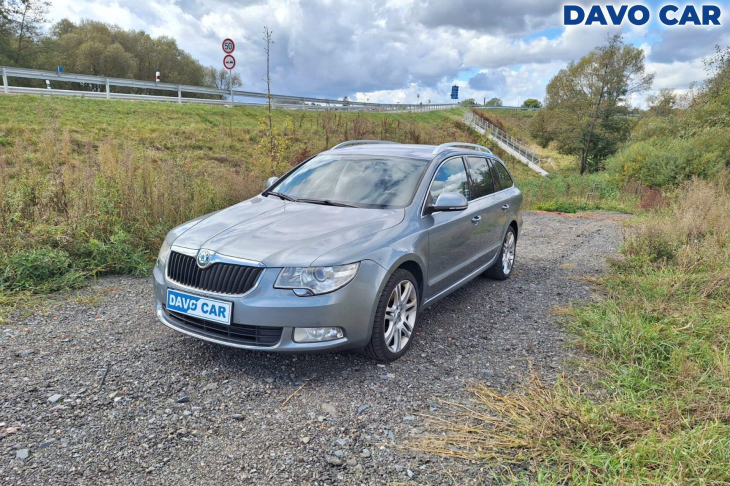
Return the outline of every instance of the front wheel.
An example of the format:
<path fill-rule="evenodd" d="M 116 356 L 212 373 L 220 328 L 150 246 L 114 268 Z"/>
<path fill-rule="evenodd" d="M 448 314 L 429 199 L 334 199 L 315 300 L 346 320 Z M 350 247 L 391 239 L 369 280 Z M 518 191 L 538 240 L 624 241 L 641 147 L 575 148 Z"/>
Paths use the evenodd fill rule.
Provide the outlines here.
<path fill-rule="evenodd" d="M 403 269 L 398 269 L 391 276 L 386 284 L 379 301 L 370 342 L 364 350 L 365 354 L 376 361 L 387 362 L 393 361 L 401 357 L 411 345 L 413 334 L 417 320 L 419 307 L 419 294 L 417 282 L 411 273 Z"/>
<path fill-rule="evenodd" d="M 516 234 L 513 227 L 509 226 L 506 233 L 498 256 L 494 264 L 485 272 L 485 276 L 497 280 L 506 280 L 511 275 L 516 255 Z"/>

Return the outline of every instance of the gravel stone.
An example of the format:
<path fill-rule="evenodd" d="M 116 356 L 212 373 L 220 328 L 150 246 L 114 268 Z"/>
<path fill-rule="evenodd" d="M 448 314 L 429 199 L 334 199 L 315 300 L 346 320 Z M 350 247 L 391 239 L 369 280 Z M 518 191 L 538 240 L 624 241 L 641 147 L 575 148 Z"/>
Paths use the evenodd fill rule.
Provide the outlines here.
<path fill-rule="evenodd" d="M 28 458 L 29 456 L 29 449 L 21 449 L 16 452 L 16 459 L 24 460 Z"/>
<path fill-rule="evenodd" d="M 62 394 L 53 394 L 48 398 L 48 402 L 52 403 L 56 403 L 57 402 L 64 397 L 63 396 Z"/>
<path fill-rule="evenodd" d="M 326 456 L 325 461 L 329 464 L 333 466 L 342 466 L 342 461 L 338 457 L 332 456 Z"/>
<path fill-rule="evenodd" d="M 512 391 L 531 368 L 549 383 L 559 374 L 579 373 L 570 363 L 583 355 L 565 346 L 567 338 L 552 313 L 553 307 L 592 299 L 597 289 L 580 276 L 595 277 L 605 270 L 605 260 L 620 244 L 619 216 L 602 212 L 598 217 L 568 217 L 546 213 L 526 212 L 524 230 L 519 236 L 514 274 L 504 283 L 478 278 L 421 314 L 415 331 L 412 350 L 395 363 L 379 366 L 356 353 L 280 355 L 222 347 L 178 334 L 157 322 L 150 278 L 105 277 L 80 292 L 51 295 L 46 311 L 12 317 L 2 324 L 0 354 L 0 422 L 7 422 L 0 431 L 5 460 L 0 460 L 0 484 L 18 486 L 44 484 L 165 484 L 205 486 L 223 484 L 381 485 L 416 481 L 420 484 L 493 484 L 493 474 L 489 464 L 472 464 L 455 458 L 430 455 L 408 449 L 407 442 L 428 429 L 403 417 L 443 413 L 437 400 L 469 401 L 468 385 L 479 380 L 500 391 Z M 24 461 L 9 461 L 25 448 L 52 441 L 51 445 Z M 38 406 L 60 390 L 83 390 L 51 407 Z M 108 397 L 112 392 L 124 399 L 115 403 Z M 37 350 L 22 361 L 19 352 Z M 308 379 L 307 385 L 284 403 Z M 184 396 L 191 401 L 177 403 Z"/>

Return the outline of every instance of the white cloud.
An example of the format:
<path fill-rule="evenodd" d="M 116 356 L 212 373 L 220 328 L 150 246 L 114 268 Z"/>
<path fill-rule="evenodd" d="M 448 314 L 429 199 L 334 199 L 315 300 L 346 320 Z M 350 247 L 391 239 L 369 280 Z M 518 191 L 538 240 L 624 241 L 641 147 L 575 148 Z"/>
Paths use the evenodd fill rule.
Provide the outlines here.
<path fill-rule="evenodd" d="M 544 87 L 554 74 L 569 61 L 580 57 L 604 41 L 615 28 L 576 26 L 561 29 L 562 1 L 516 0 L 509 2 L 485 2 L 481 0 L 376 0 L 370 3 L 341 0 L 135 0 L 53 0 L 50 16 L 53 22 L 65 17 L 75 21 L 87 18 L 116 24 L 126 29 L 142 29 L 155 36 L 164 35 L 175 38 L 180 46 L 206 65 L 220 66 L 223 54 L 219 44 L 225 36 L 236 40 L 237 73 L 241 75 L 245 89 L 262 92 L 265 63 L 262 34 L 264 24 L 273 31 L 272 64 L 273 92 L 332 97 L 350 96 L 373 101 L 417 102 L 416 93 L 435 102 L 448 102 L 452 82 L 461 85 L 461 99 L 497 96 L 510 105 L 529 97 L 544 98 Z M 727 28 L 713 31 L 654 31 L 647 27 L 627 29 L 628 40 L 642 44 L 649 55 L 648 67 L 657 73 L 655 87 L 682 87 L 703 77 L 700 58 L 713 52 L 708 39 L 730 40 Z M 487 84 L 470 86 L 468 81 L 475 73 L 499 71 L 506 81 L 490 91 Z M 542 35 L 533 35 L 542 28 L 553 28 Z"/>

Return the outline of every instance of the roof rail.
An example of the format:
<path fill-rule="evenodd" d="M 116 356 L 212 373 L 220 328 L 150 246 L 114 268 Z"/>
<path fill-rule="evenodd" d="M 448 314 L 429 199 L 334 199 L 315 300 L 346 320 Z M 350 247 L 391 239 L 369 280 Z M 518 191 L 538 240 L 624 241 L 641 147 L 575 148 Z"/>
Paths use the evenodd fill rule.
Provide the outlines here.
<path fill-rule="evenodd" d="M 475 150 L 482 151 L 487 153 L 492 154 L 491 150 L 483 146 L 475 144 L 459 142 L 451 142 L 449 143 L 445 143 L 440 145 L 434 149 L 433 154 L 435 155 L 440 153 L 451 147 L 469 147 Z"/>
<path fill-rule="evenodd" d="M 347 141 L 339 144 L 333 147 L 329 150 L 334 150 L 343 148 L 348 146 L 366 144 L 400 144 L 397 142 L 388 141 L 374 140 L 350 140 L 352 141 Z"/>

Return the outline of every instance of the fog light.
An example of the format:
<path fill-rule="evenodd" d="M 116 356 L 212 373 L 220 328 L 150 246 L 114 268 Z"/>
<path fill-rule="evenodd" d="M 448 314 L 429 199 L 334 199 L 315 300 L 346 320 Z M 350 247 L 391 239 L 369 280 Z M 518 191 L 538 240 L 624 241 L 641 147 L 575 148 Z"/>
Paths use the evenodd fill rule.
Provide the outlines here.
<path fill-rule="evenodd" d="M 342 329 L 338 327 L 314 327 L 310 328 L 295 328 L 294 333 L 294 341 L 299 343 L 320 342 L 329 341 L 339 339 L 344 337 L 344 333 Z"/>

